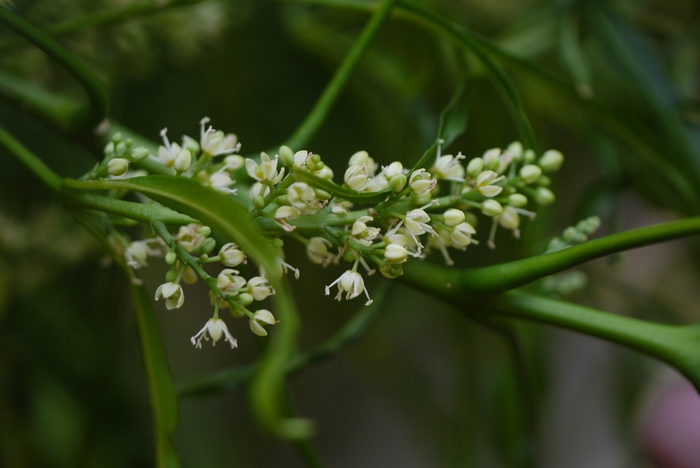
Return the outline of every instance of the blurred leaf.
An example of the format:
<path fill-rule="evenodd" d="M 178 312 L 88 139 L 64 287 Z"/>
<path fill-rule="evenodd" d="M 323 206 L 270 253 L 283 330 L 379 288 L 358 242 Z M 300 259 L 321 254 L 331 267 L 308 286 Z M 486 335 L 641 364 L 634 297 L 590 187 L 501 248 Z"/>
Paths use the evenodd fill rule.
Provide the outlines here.
<path fill-rule="evenodd" d="M 157 464 L 158 468 L 171 468 L 180 466 L 177 452 L 172 439 L 178 420 L 178 410 L 177 395 L 167 363 L 167 358 L 160 334 L 156 317 L 151 304 L 150 296 L 144 287 L 131 284 L 130 287 L 135 309 L 143 357 L 150 389 L 151 401 L 155 423 Z"/>

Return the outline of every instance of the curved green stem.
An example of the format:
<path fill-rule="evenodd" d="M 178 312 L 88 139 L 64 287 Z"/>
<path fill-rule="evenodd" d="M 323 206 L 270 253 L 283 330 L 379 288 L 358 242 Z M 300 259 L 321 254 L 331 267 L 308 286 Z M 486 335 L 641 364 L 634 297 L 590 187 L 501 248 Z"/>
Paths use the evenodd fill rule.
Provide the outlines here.
<path fill-rule="evenodd" d="M 668 363 L 684 374 L 700 392 L 700 326 L 696 324 L 680 326 L 660 324 L 604 312 L 584 306 L 534 295 L 519 291 L 512 291 L 502 295 L 490 302 L 487 307 L 489 312 L 497 315 L 524 319 L 565 328 L 621 344 Z"/>
<path fill-rule="evenodd" d="M 0 22 L 9 27 L 39 48 L 69 72 L 79 83 L 86 93 L 90 103 L 89 110 L 77 112 L 68 119 L 73 127 L 94 127 L 105 118 L 107 110 L 108 100 L 107 92 L 104 84 L 96 74 L 62 46 L 56 42 L 43 32 L 16 15 L 7 8 L 0 7 Z"/>
<path fill-rule="evenodd" d="M 284 144 L 294 149 L 299 149 L 306 145 L 322 124 L 334 103 L 347 83 L 352 72 L 357 66 L 369 47 L 373 39 L 390 14 L 392 8 L 398 0 L 383 0 L 379 8 L 369 21 L 361 33 L 356 42 L 339 67 L 310 112 L 304 120 Z"/>
<path fill-rule="evenodd" d="M 61 187 L 61 177 L 57 174 L 10 134 L 0 126 L 0 144 L 4 146 L 28 168 L 48 187 L 55 192 L 59 192 Z M 4 9 L 0 6 L 0 10 Z"/>
<path fill-rule="evenodd" d="M 656 243 L 688 236 L 700 233 L 700 216 L 614 234 L 588 241 L 559 251 L 486 267 L 465 270 L 443 267 L 432 264 L 407 264 L 404 269 L 403 281 L 430 293 L 435 293 L 454 299 L 499 293 L 519 287 L 541 278 L 570 268 L 589 261 L 615 253 Z"/>

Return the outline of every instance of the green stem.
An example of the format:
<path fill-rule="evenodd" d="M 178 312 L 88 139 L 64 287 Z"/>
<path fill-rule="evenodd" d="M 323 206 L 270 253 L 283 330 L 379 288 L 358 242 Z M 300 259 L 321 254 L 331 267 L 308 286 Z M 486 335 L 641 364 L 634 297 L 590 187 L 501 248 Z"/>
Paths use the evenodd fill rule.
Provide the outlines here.
<path fill-rule="evenodd" d="M 97 75 L 67 50 L 40 30 L 22 19 L 6 8 L 0 8 L 0 21 L 32 43 L 54 60 L 70 73 L 79 83 L 88 96 L 90 105 L 88 112 L 80 112 L 70 118 L 72 125 L 79 127 L 85 126 L 90 128 L 95 126 L 105 118 L 107 112 L 108 98 L 106 88 L 104 84 Z"/>
<path fill-rule="evenodd" d="M 543 277 L 562 271 L 586 262 L 615 253 L 656 243 L 688 236 L 700 233 L 700 216 L 614 234 L 585 242 L 556 252 L 539 255 L 520 260 L 485 267 L 466 270 L 459 270 L 426 263 L 418 265 L 414 263 L 405 265 L 402 280 L 422 290 L 455 299 L 498 293 L 519 287 Z"/>
<path fill-rule="evenodd" d="M 4 146 L 41 180 L 45 185 L 55 192 L 59 192 L 61 187 L 61 177 L 53 171 L 29 150 L 0 126 L 0 143 Z M 4 9 L 0 6 L 0 10 Z"/>
<path fill-rule="evenodd" d="M 392 8 L 398 0 L 383 0 L 377 11 L 371 18 L 361 33 L 353 47 L 348 53 L 310 112 L 304 120 L 289 138 L 285 144 L 296 150 L 304 147 L 320 127 L 338 97 L 348 81 L 351 74 L 362 58 L 369 47 L 373 39 L 390 14 Z"/>
<path fill-rule="evenodd" d="M 668 363 L 680 371 L 700 390 L 700 326 L 696 324 L 680 326 L 660 324 L 608 313 L 580 305 L 538 296 L 519 291 L 512 291 L 498 297 L 488 304 L 489 312 L 497 315 L 524 319 L 565 328 L 621 344 Z"/>

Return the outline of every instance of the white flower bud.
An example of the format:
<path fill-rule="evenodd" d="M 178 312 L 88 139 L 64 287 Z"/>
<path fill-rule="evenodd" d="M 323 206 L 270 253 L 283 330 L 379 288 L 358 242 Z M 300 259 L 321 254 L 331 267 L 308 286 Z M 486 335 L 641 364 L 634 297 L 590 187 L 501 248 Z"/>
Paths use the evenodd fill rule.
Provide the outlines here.
<path fill-rule="evenodd" d="M 239 276 L 239 271 L 232 269 L 223 269 L 217 278 L 217 287 L 225 296 L 234 296 L 238 295 L 241 289 L 245 287 L 247 281 L 241 276 Z"/>
<path fill-rule="evenodd" d="M 179 173 L 186 172 L 190 167 L 192 160 L 191 152 L 185 149 L 180 152 L 176 157 L 173 164 L 173 168 Z"/>
<path fill-rule="evenodd" d="M 538 165 L 530 164 L 525 166 L 520 169 L 519 173 L 524 182 L 529 185 L 535 182 L 539 179 L 542 174 L 542 170 Z"/>
<path fill-rule="evenodd" d="M 390 179 L 396 175 L 403 174 L 403 167 L 402 162 L 396 161 L 387 166 L 383 167 L 383 171 L 385 176 Z"/>
<path fill-rule="evenodd" d="M 503 212 L 503 208 L 501 204 L 495 200 L 491 199 L 483 201 L 482 208 L 482 213 L 487 216 L 498 216 Z"/>
<path fill-rule="evenodd" d="M 528 202 L 528 199 L 523 195 L 519 193 L 514 193 L 509 196 L 508 200 L 508 204 L 514 207 L 516 207 L 521 208 L 526 206 Z"/>
<path fill-rule="evenodd" d="M 374 160 L 369 157 L 368 151 L 358 151 L 351 156 L 348 163 L 348 166 L 359 166 L 364 165 L 369 168 L 374 164 Z"/>
<path fill-rule="evenodd" d="M 444 214 L 444 223 L 448 226 L 456 226 L 461 223 L 465 221 L 465 215 L 463 211 L 456 209 L 448 209 Z"/>
<path fill-rule="evenodd" d="M 384 256 L 387 261 L 394 263 L 402 263 L 407 260 L 408 252 L 406 248 L 400 245 L 396 244 L 388 244 L 385 250 Z"/>
<path fill-rule="evenodd" d="M 312 237 L 307 244 L 306 249 L 307 255 L 312 262 L 316 264 L 323 264 L 328 260 L 329 256 L 334 257 L 330 252 L 329 254 L 328 248 L 332 246 L 332 243 L 326 239 L 321 237 Z"/>
<path fill-rule="evenodd" d="M 294 157 L 294 152 L 289 146 L 284 145 L 280 147 L 278 152 L 280 159 L 281 164 L 286 167 L 291 167 L 294 163 L 295 158 Z"/>
<path fill-rule="evenodd" d="M 543 154 L 538 163 L 542 170 L 546 172 L 553 172 L 559 170 L 564 160 L 563 154 L 557 150 L 548 150 Z"/>
<path fill-rule="evenodd" d="M 498 219 L 499 224 L 506 229 L 513 230 L 517 230 L 519 227 L 520 218 L 518 212 L 514 208 L 510 206 L 506 206 L 503 212 Z"/>
<path fill-rule="evenodd" d="M 389 186 L 394 193 L 397 193 L 404 189 L 406 185 L 407 179 L 403 173 L 399 173 L 392 176 L 389 181 Z"/>
<path fill-rule="evenodd" d="M 536 189 L 535 200 L 538 204 L 543 205 L 549 205 L 555 201 L 555 196 L 552 191 L 545 187 L 540 187 Z"/>
<path fill-rule="evenodd" d="M 523 162 L 527 164 L 532 164 L 536 161 L 536 156 L 535 152 L 531 149 L 528 149 L 524 151 L 523 156 Z"/>
<path fill-rule="evenodd" d="M 245 165 L 245 160 L 242 156 L 238 155 L 229 155 L 224 158 L 224 165 L 226 171 L 232 172 L 237 170 L 241 168 Z"/>
<path fill-rule="evenodd" d="M 149 150 L 142 146 L 139 146 L 131 151 L 130 156 L 132 161 L 139 161 L 144 159 L 149 156 Z"/>
<path fill-rule="evenodd" d="M 474 179 L 478 177 L 482 173 L 484 166 L 484 162 L 482 158 L 477 157 L 468 162 L 467 168 L 467 172 L 470 178 Z"/>
<path fill-rule="evenodd" d="M 127 171 L 129 167 L 129 160 L 122 158 L 116 158 L 108 161 L 108 174 L 112 176 L 120 176 L 124 175 Z"/>
<path fill-rule="evenodd" d="M 522 160 L 523 152 L 523 147 L 520 141 L 515 141 L 508 145 L 506 150 L 512 157 L 514 162 L 519 162 Z"/>

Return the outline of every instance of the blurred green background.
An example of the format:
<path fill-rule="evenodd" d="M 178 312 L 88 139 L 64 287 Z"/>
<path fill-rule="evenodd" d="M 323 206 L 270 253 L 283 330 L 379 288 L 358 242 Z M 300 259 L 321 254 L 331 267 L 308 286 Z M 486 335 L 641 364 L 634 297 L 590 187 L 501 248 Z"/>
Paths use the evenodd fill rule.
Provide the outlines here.
<path fill-rule="evenodd" d="M 552 73 L 567 89 L 514 61 L 499 59 L 519 89 L 541 151 L 555 147 L 566 155 L 565 167 L 552 183 L 558 200 L 524 228 L 521 243 L 500 232 L 495 252 L 485 248 L 486 226 L 479 228 L 482 245 L 459 257 L 458 265 L 479 266 L 542 252 L 550 238 L 587 215 L 600 215 L 607 233 L 697 213 L 700 173 L 700 6 L 694 1 L 537 1 L 433 0 L 419 3 L 487 37 L 504 50 Z M 153 441 L 147 391 L 126 281 L 27 169 L 0 149 L 0 428 L 0 467 L 152 466 Z M 209 115 L 215 128 L 238 134 L 247 155 L 282 143 L 304 118 L 367 19 L 373 2 L 325 2 L 337 6 L 239 0 L 202 2 L 56 36 L 59 41 L 99 73 L 110 89 L 110 117 L 154 141 L 164 126 L 173 139 L 184 133 L 196 137 L 200 118 Z M 518 441 L 513 438 L 517 416 L 512 364 L 502 337 L 433 299 L 395 283 L 377 320 L 364 339 L 329 361 L 308 368 L 289 383 L 297 408 L 319 424 L 315 442 L 327 467 L 517 466 Z M 416 161 L 434 139 L 439 113 L 464 75 L 468 76 L 469 127 L 451 149 L 472 157 L 520 138 L 508 110 L 484 66 L 459 44 L 402 10 L 384 27 L 323 126 L 306 148 L 321 155 L 339 177 L 351 153 L 364 149 L 381 164 Z M 659 388 L 678 378 L 674 373 L 629 351 L 569 332 L 522 324 L 536 398 L 538 467 L 651 467 L 643 413 Z M 586 266 L 589 286 L 573 299 L 604 309 L 670 323 L 697 321 L 698 244 L 690 240 L 640 250 Z M 262 433 L 251 417 L 244 391 L 183 399 L 176 441 L 184 466 L 304 466 L 293 445 Z M 240 346 L 194 349 L 188 341 L 211 313 L 206 292 L 193 288 L 183 309 L 168 311 L 156 305 L 175 381 L 255 361 L 259 348 L 243 322 L 230 327 Z M 339 266 L 325 271 L 306 260 L 302 249 L 288 240 L 287 261 L 303 271 L 293 287 L 303 321 L 300 349 L 310 349 L 343 325 L 362 304 L 333 301 L 322 289 L 343 271 Z M 0 122 L 62 175 L 76 176 L 90 169 L 94 155 L 10 99 L 0 102 Z M 15 41 L 10 30 L 0 27 L 0 77 L 15 76 L 51 92 L 81 100 L 81 92 L 64 72 L 29 45 Z M 14 0 L 13 11 L 40 27 L 140 2 L 118 1 Z M 691 188 L 689 192 L 661 174 L 654 157 L 676 169 Z M 165 267 L 155 258 L 145 275 L 151 291 L 162 282 Z"/>

